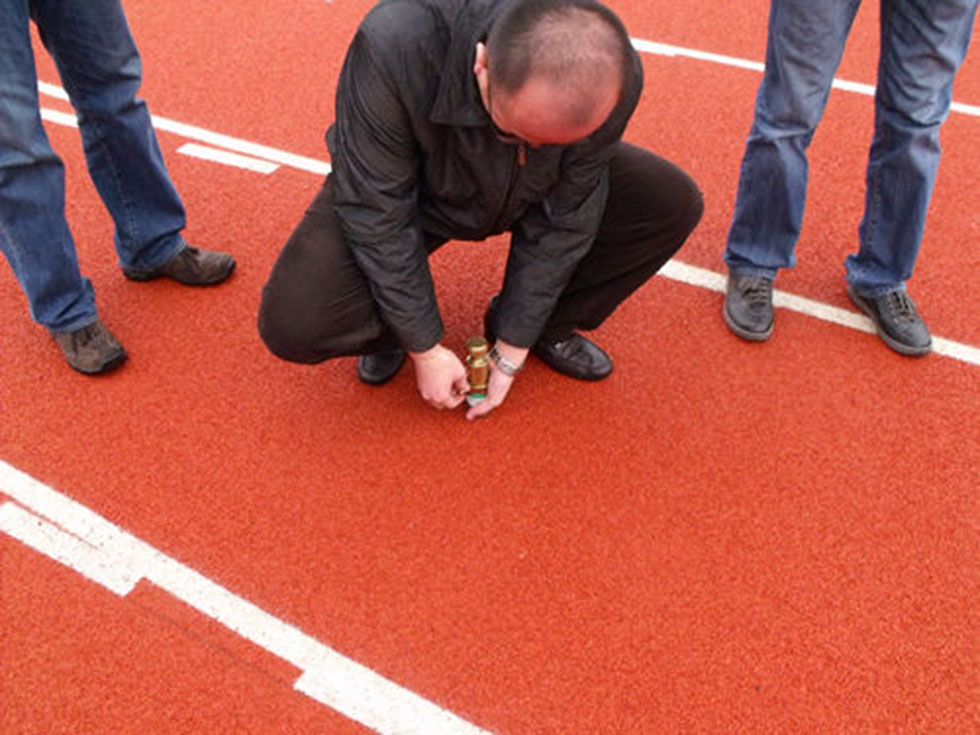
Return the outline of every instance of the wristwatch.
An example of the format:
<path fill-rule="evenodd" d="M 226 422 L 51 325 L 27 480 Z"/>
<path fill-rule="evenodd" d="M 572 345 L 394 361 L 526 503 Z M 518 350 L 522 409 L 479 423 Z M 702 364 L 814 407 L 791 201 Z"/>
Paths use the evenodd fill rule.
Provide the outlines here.
<path fill-rule="evenodd" d="M 496 368 L 500 369 L 502 373 L 510 377 L 516 376 L 523 369 L 523 364 L 519 365 L 499 353 L 495 344 L 488 353 L 488 357 Z"/>

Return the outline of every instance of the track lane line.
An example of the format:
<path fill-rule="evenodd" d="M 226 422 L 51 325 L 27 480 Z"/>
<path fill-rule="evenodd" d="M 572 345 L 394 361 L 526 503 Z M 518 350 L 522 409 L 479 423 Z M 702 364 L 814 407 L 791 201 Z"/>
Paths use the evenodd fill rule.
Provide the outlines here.
<path fill-rule="evenodd" d="M 225 165 L 244 169 L 264 174 L 269 174 L 279 169 L 279 165 L 270 161 L 242 155 L 218 148 L 214 148 L 194 143 L 187 143 L 177 149 L 177 153 Z"/>
<path fill-rule="evenodd" d="M 140 579 L 145 579 L 252 643 L 292 664 L 302 672 L 292 688 L 382 735 L 491 735 L 487 732 L 336 651 L 142 541 L 67 496 L 0 460 L 0 492 L 13 500 L 0 504 L 0 531 L 63 564 L 121 596 L 126 596 Z"/>
<path fill-rule="evenodd" d="M 647 40 L 632 38 L 632 43 L 638 52 L 670 57 L 682 57 L 759 72 L 764 72 L 764 63 L 690 48 L 675 46 Z M 844 80 L 835 77 L 832 82 L 832 88 L 873 97 L 876 89 L 875 85 Z M 980 106 L 952 101 L 950 111 L 980 118 Z"/>
<path fill-rule="evenodd" d="M 131 592 L 139 580 L 139 576 L 135 575 L 108 551 L 100 547 L 91 545 L 10 501 L 0 504 L 0 530 L 40 553 L 45 555 L 72 569 L 92 581 L 105 587 L 119 596 L 125 596 Z"/>

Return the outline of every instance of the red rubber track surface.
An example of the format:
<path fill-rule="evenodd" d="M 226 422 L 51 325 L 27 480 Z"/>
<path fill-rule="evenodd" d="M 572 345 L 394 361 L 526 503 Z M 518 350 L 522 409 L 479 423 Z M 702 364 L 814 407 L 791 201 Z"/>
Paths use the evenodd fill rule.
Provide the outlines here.
<path fill-rule="evenodd" d="M 209 291 L 125 281 L 114 261 L 111 223 L 86 176 L 77 130 L 49 124 L 49 135 L 67 165 L 68 216 L 103 317 L 132 354 L 121 371 L 98 380 L 74 375 L 36 324 L 8 267 L 0 273 L 0 457 L 321 642 L 487 730 L 500 734 L 897 732 L 964 733 L 980 730 L 980 602 L 980 366 L 938 355 L 916 360 L 899 357 L 868 334 L 781 309 L 772 341 L 758 346 L 739 341 L 722 323 L 720 294 L 660 277 L 647 284 L 594 335 L 617 361 L 612 377 L 593 386 L 570 381 L 531 361 L 500 411 L 475 424 L 421 403 L 410 367 L 380 390 L 357 383 L 352 359 L 307 368 L 279 362 L 264 349 L 254 329 L 260 290 L 279 250 L 319 186 L 319 176 L 285 167 L 268 176 L 179 155 L 181 136 L 160 132 L 161 147 L 189 212 L 188 240 L 234 253 L 240 265 L 232 281 Z M 361 733 L 367 729 L 291 689 L 297 671 L 148 584 L 121 598 L 0 533 L 0 729 L 5 733 Z M 144 95 L 154 114 L 322 160 L 334 85 L 348 40 L 369 2 L 294 0 L 199 3 L 127 0 L 126 8 L 145 63 Z M 648 85 L 627 137 L 679 163 L 705 192 L 706 216 L 678 259 L 718 271 L 759 73 L 691 59 L 644 55 Z M 935 335 L 980 346 L 980 184 L 980 118 L 953 113 L 942 131 L 944 153 L 919 266 L 910 287 Z M 848 310 L 841 263 L 855 248 L 874 105 L 866 96 L 835 90 L 811 150 L 810 196 L 796 268 L 780 276 L 779 288 Z M 762 61 L 768 2 L 644 2 L 613 1 L 636 38 Z M 449 346 L 461 350 L 499 284 L 507 246 L 499 241 L 445 247 L 432 259 Z M 873 84 L 877 53 L 877 7 L 863 4 L 838 77 Z M 956 83 L 954 100 L 980 105 L 980 60 L 974 48 Z M 58 84 L 51 60 L 39 52 L 39 77 Z M 43 106 L 69 112 L 67 103 L 44 97 Z"/>

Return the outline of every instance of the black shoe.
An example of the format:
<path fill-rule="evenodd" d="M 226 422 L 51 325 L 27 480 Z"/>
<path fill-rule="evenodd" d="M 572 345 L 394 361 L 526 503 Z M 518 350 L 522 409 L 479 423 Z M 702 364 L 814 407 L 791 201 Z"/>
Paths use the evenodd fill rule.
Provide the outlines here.
<path fill-rule="evenodd" d="M 852 302 L 871 318 L 881 339 L 893 350 L 907 356 L 920 356 L 929 353 L 932 348 L 932 339 L 929 329 L 918 313 L 914 302 L 904 290 L 896 290 L 877 297 L 863 297 L 848 285 L 847 293 Z"/>
<path fill-rule="evenodd" d="M 144 270 L 123 268 L 123 273 L 126 278 L 137 281 L 147 281 L 166 276 L 185 285 L 196 286 L 208 286 L 220 283 L 228 278 L 234 270 L 236 263 L 233 257 L 223 252 L 203 250 L 191 246 L 187 246 L 162 265 L 152 270 Z"/>
<path fill-rule="evenodd" d="M 613 363 L 609 355 L 594 343 L 576 332 L 572 332 L 566 339 L 555 341 L 541 339 L 531 348 L 531 352 L 553 369 L 567 376 L 581 380 L 596 381 L 606 378 L 612 371 Z"/>
<path fill-rule="evenodd" d="M 360 381 L 370 385 L 383 385 L 395 377 L 406 360 L 406 352 L 400 348 L 376 353 L 357 356 L 357 374 Z"/>
<path fill-rule="evenodd" d="M 773 283 L 771 279 L 757 276 L 742 276 L 729 273 L 728 282 L 723 310 L 724 320 L 732 332 L 741 338 L 751 341 L 765 341 L 773 334 L 774 318 L 772 301 Z"/>
<path fill-rule="evenodd" d="M 52 333 L 53 338 L 60 348 L 69 366 L 79 372 L 89 375 L 106 373 L 120 366 L 128 358 L 124 348 L 99 320 L 87 326 L 70 332 Z"/>
<path fill-rule="evenodd" d="M 572 332 L 568 337 L 562 340 L 550 340 L 542 338 L 531 348 L 531 352 L 553 369 L 567 376 L 581 380 L 596 381 L 605 378 L 612 372 L 613 363 L 610 357 L 597 345 L 576 332 Z M 493 296 L 484 315 L 484 336 L 491 345 L 496 341 L 496 334 L 493 325 L 497 296 Z"/>

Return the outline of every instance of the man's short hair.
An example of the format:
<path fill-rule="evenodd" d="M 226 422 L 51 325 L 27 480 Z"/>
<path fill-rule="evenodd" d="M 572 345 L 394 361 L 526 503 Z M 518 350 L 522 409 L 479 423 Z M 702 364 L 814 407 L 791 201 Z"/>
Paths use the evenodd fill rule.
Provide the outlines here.
<path fill-rule="evenodd" d="M 611 66 L 615 73 L 622 94 L 631 64 L 631 42 L 625 27 L 614 12 L 596 0 L 506 0 L 505 6 L 491 28 L 486 41 L 491 85 L 507 93 L 515 93 L 532 77 L 540 77 L 561 87 L 584 101 L 593 97 L 597 86 L 607 80 Z"/>

